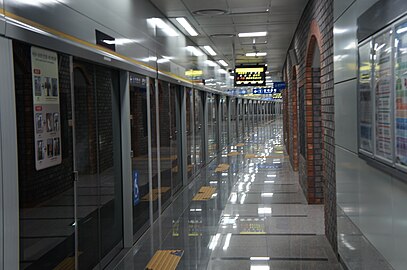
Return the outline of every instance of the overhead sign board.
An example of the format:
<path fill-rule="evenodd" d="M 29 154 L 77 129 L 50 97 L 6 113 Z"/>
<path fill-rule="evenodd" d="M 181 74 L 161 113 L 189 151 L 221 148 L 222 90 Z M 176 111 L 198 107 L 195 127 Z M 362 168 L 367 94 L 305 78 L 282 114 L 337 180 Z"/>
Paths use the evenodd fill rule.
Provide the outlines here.
<path fill-rule="evenodd" d="M 266 82 L 265 75 L 266 68 L 263 64 L 263 66 L 252 66 L 236 67 L 235 70 L 235 86 L 266 86 Z"/>
<path fill-rule="evenodd" d="M 261 88 L 253 88 L 252 93 L 256 95 L 261 94 L 265 95 L 263 94 L 272 95 L 270 96 L 274 99 L 282 99 L 281 89 L 277 89 L 270 87 L 263 87 Z"/>

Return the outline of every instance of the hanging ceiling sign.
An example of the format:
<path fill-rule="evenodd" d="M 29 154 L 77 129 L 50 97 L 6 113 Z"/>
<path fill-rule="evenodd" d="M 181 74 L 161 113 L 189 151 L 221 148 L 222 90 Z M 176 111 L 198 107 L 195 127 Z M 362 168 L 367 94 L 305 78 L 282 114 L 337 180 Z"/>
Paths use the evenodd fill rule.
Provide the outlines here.
<path fill-rule="evenodd" d="M 33 96 L 35 149 L 35 162 L 37 171 L 60 164 L 61 164 L 61 127 L 60 106 L 58 72 L 58 58 L 56 53 L 48 50 L 32 47 L 31 50 L 32 76 Z"/>
<path fill-rule="evenodd" d="M 267 95 L 272 95 L 270 96 L 274 99 L 282 99 L 281 89 L 277 89 L 270 87 L 263 87 L 261 88 L 253 88 L 252 93 L 255 95 L 260 95 L 258 94 Z"/>
<path fill-rule="evenodd" d="M 234 72 L 235 76 L 235 86 L 265 86 L 266 84 L 265 74 L 266 68 L 263 64 L 262 66 L 252 66 L 236 67 Z"/>

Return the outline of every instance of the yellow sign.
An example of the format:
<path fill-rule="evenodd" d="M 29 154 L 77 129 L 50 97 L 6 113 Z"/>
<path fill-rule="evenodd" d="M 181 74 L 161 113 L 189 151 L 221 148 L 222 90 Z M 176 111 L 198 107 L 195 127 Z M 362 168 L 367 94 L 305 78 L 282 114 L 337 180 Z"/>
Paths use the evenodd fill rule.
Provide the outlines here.
<path fill-rule="evenodd" d="M 189 70 L 185 72 L 185 75 L 189 77 L 196 77 L 201 76 L 203 75 L 203 71 L 201 70 Z"/>

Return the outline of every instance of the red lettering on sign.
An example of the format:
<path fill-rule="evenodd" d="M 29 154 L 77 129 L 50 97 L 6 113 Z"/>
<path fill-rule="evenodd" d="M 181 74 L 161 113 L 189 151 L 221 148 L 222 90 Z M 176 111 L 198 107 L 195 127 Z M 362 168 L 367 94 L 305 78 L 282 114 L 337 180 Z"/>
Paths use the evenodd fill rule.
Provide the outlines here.
<path fill-rule="evenodd" d="M 42 106 L 35 106 L 35 111 L 42 111 Z"/>

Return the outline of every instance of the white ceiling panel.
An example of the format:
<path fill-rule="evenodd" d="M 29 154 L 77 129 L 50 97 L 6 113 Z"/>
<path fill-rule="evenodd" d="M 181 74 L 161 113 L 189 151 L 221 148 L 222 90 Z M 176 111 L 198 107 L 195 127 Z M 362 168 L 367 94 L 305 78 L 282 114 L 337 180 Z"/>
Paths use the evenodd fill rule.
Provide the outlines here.
<path fill-rule="evenodd" d="M 192 12 L 197 10 L 208 9 L 216 9 L 229 10 L 229 8 L 228 4 L 226 0 L 207 0 L 203 1 L 191 0 L 184 0 L 179 2 L 184 2 L 187 8 Z M 169 1 L 174 1 L 172 0 L 166 0 Z"/>
<path fill-rule="evenodd" d="M 285 55 L 287 51 L 301 15 L 308 1 L 308 0 L 209 0 L 203 1 L 191 0 L 149 0 L 154 4 L 168 17 L 185 16 L 190 22 L 199 32 L 199 36 L 189 38 L 197 45 L 211 45 L 218 54 L 213 60 L 224 59 L 230 62 L 235 58 L 237 63 L 267 63 L 270 70 L 280 72 L 284 63 Z M 256 44 L 253 45 L 253 38 L 237 38 L 238 32 L 257 32 L 260 31 L 268 31 L 267 37 L 262 37 L 256 38 Z M 197 15 L 192 12 L 202 9 L 218 9 L 225 10 L 228 14 L 216 16 L 207 16 Z M 260 57 L 256 58 L 243 56 L 247 52 L 255 52 L 268 52 L 267 57 Z M 212 36 L 221 34 L 233 34 L 235 37 L 224 38 Z M 235 55 L 233 55 L 233 44 L 235 47 Z M 181 27 L 178 23 L 173 24 L 179 28 Z"/>

